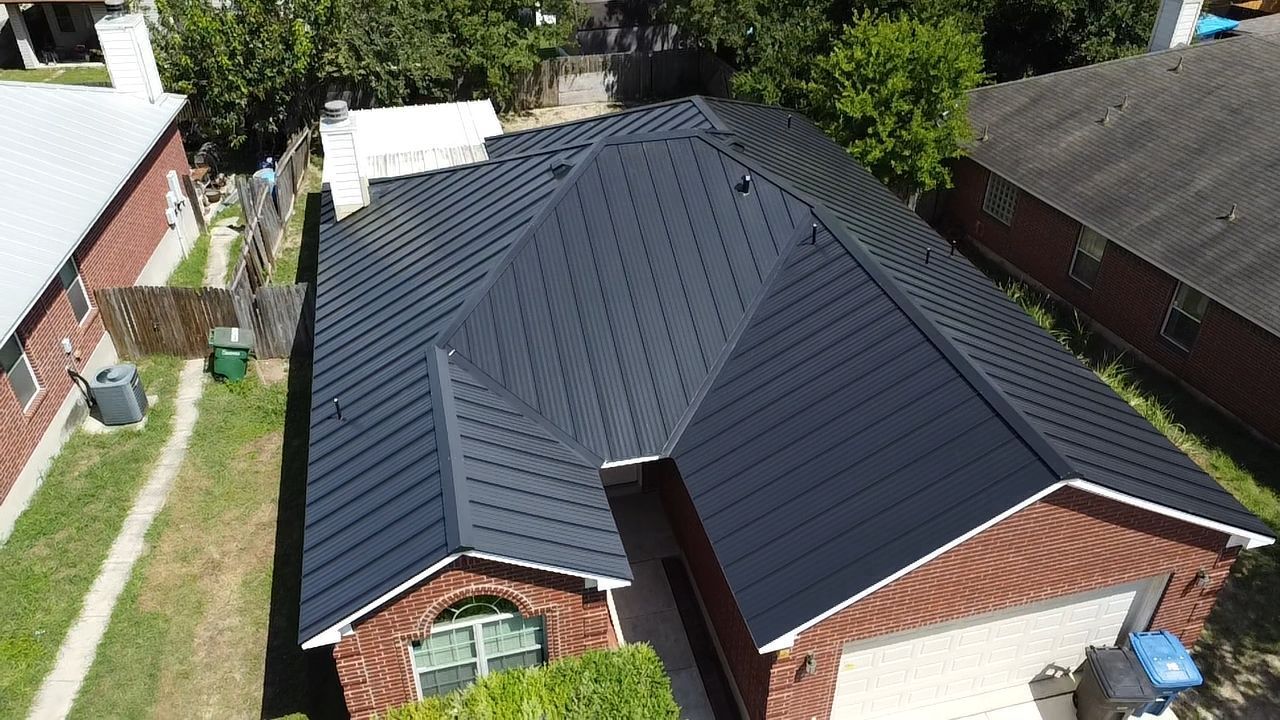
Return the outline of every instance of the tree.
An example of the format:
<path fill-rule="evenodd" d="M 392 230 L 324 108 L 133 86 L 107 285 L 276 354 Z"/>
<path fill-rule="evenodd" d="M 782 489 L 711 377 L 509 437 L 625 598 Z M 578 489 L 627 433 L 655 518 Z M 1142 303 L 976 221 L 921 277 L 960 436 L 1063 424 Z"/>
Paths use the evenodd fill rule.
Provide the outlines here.
<path fill-rule="evenodd" d="M 895 19 L 864 13 L 846 26 L 829 54 L 818 60 L 809 106 L 817 121 L 874 175 L 901 195 L 913 198 L 919 192 L 950 184 L 947 161 L 962 154 L 961 143 L 968 139 L 970 131 L 966 115 L 966 93 L 983 80 L 980 38 L 951 17 L 930 25 L 903 16 Z"/>

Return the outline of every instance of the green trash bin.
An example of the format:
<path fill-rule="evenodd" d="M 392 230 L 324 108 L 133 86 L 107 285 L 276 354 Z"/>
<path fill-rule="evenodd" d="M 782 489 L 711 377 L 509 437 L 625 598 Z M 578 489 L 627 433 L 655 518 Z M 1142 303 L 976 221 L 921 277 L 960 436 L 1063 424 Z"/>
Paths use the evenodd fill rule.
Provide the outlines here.
<path fill-rule="evenodd" d="M 211 350 L 211 372 L 214 377 L 226 381 L 235 382 L 243 379 L 247 371 L 247 365 L 254 342 L 253 330 L 233 327 L 214 327 L 209 334 L 208 343 Z"/>

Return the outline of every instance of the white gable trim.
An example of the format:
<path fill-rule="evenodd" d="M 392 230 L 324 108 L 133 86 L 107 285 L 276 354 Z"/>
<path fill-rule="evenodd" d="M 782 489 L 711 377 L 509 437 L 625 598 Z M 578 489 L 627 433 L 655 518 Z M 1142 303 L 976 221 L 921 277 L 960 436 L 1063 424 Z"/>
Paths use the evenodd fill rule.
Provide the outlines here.
<path fill-rule="evenodd" d="M 468 550 L 451 554 L 387 592 L 373 601 L 302 643 L 304 650 L 338 643 L 344 636 L 353 632 L 352 624 L 385 604 L 398 595 L 419 584 L 463 556 L 473 557 L 570 576 L 581 577 L 600 590 L 609 590 L 629 586 L 630 580 L 591 575 L 577 571 L 518 560 L 497 555 Z"/>
<path fill-rule="evenodd" d="M 1240 545 L 1247 549 L 1273 544 L 1276 539 L 1120 493 L 1085 480 L 1076 479 L 1057 482 L 964 534 L 787 633 L 758 648 L 761 655 L 792 647 L 798 635 L 876 591 L 1021 510 L 1062 488 L 1068 486 L 1161 515 L 1222 532 L 1230 536 L 1227 547 Z"/>

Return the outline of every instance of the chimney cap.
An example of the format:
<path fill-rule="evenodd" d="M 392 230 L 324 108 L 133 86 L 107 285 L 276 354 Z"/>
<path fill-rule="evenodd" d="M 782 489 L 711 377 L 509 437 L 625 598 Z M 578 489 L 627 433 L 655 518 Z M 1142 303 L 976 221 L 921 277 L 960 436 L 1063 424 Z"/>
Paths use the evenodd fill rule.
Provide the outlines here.
<path fill-rule="evenodd" d="M 348 105 L 346 101 L 342 100 L 332 100 L 325 102 L 323 109 L 323 119 L 332 122 L 339 122 L 348 118 Z"/>
<path fill-rule="evenodd" d="M 124 0 L 108 0 L 104 3 L 105 7 L 105 14 L 106 18 L 116 18 L 123 17 L 127 12 L 126 5 Z"/>

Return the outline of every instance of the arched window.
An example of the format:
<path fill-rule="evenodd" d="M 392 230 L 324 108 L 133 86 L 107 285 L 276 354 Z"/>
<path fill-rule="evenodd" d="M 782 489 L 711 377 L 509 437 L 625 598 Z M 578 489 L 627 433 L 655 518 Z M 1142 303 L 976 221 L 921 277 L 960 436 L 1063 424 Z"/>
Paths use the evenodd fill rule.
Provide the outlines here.
<path fill-rule="evenodd" d="M 420 697 L 446 693 L 469 684 L 477 677 L 509 668 L 535 666 L 545 661 L 543 621 L 541 617 L 523 618 L 513 602 L 496 596 L 474 596 L 458 602 L 445 609 L 434 621 L 431 634 L 426 640 L 412 642 L 413 664 Z"/>

